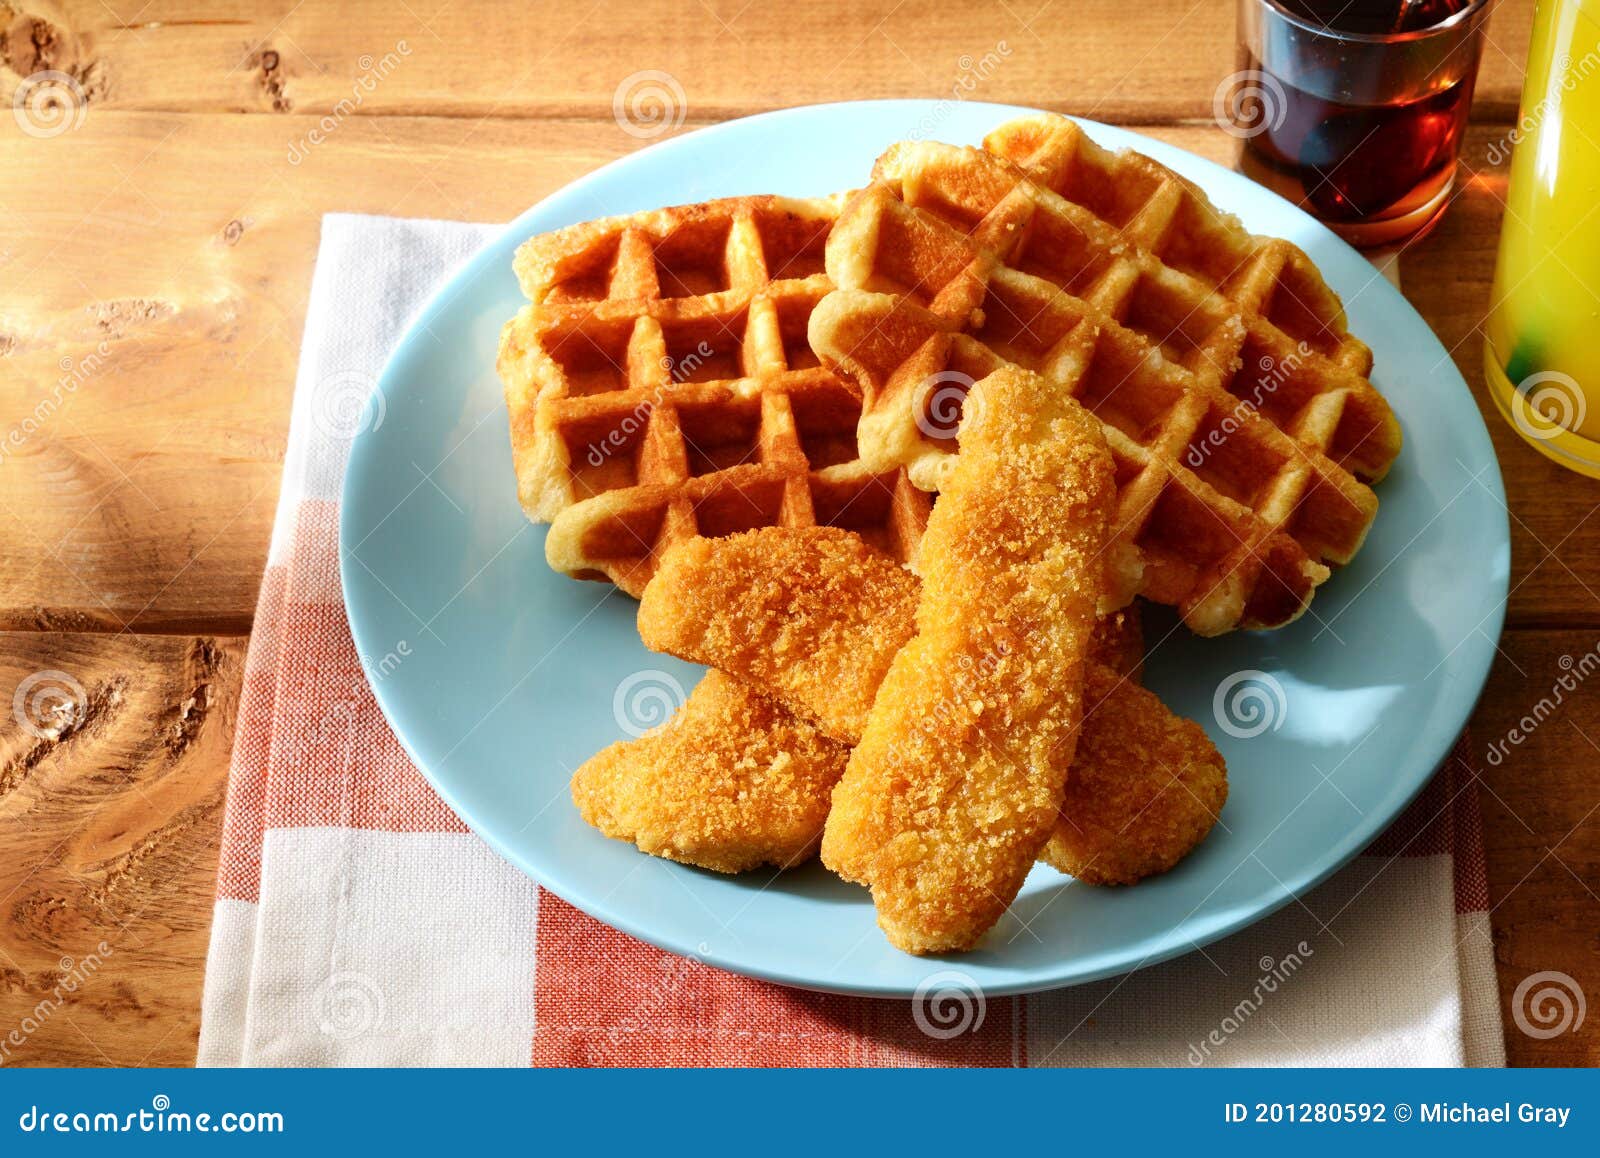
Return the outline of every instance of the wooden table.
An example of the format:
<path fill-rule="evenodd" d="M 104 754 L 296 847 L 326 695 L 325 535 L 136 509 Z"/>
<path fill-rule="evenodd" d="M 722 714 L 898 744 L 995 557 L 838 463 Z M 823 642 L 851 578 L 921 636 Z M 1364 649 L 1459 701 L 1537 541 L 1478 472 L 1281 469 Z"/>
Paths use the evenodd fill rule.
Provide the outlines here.
<path fill-rule="evenodd" d="M 0 693 L 42 670 L 67 671 L 87 689 L 88 712 L 59 736 L 33 737 L 4 716 L 0 742 L 0 1038 L 47 996 L 64 957 L 80 959 L 104 939 L 110 951 L 96 976 L 4 1059 L 17 1064 L 189 1064 L 193 1059 L 225 781 L 242 666 L 269 535 L 320 215 L 333 210 L 502 221 L 577 176 L 646 142 L 620 129 L 611 104 L 624 79 L 649 68 L 669 71 L 683 87 L 685 129 L 777 106 L 842 98 L 957 95 L 1028 104 L 1123 123 L 1224 161 L 1233 142 L 1212 123 L 1212 94 L 1233 65 L 1232 7 L 1214 0 L 1007 0 L 995 6 L 844 0 L 601 4 L 385 0 L 0 2 L 0 95 L 41 69 L 69 73 L 86 97 L 81 123 L 54 137 L 27 136 L 5 117 L 0 144 L 0 419 L 24 441 L 0 451 Z M 1480 752 L 1530 710 L 1574 658 L 1600 641 L 1598 486 L 1549 464 L 1514 438 L 1482 392 L 1480 344 L 1506 172 L 1487 158 L 1514 119 L 1532 0 L 1505 0 L 1490 29 L 1460 195 L 1438 231 L 1403 256 L 1403 287 L 1451 350 L 1484 409 L 1510 492 L 1514 574 L 1500 658 L 1472 726 Z M 1561 970 L 1600 1001 L 1600 697 L 1583 688 L 1481 780 L 1496 950 L 1503 998 L 1535 971 Z M 1600 1015 L 1577 1031 L 1540 1041 L 1507 1024 L 1508 1054 L 1518 1064 L 1600 1062 Z"/>

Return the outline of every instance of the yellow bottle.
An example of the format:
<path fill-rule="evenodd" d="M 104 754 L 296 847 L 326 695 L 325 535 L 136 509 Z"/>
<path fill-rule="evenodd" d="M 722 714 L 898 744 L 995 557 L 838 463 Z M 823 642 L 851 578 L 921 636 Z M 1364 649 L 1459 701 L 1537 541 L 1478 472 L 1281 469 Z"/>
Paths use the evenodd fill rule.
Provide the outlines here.
<path fill-rule="evenodd" d="M 1538 0 L 1518 123 L 1505 140 L 1490 146 L 1491 161 L 1498 150 L 1512 149 L 1510 181 L 1486 336 L 1486 375 L 1492 397 L 1525 440 L 1552 459 L 1592 477 L 1600 478 L 1600 0 Z"/>

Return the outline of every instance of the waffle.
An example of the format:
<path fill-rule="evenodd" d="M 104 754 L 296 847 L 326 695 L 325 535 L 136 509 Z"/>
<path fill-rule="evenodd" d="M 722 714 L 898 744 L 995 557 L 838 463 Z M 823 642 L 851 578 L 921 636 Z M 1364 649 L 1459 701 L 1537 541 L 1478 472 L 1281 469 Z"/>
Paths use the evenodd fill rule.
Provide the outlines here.
<path fill-rule="evenodd" d="M 520 501 L 533 520 L 552 522 L 545 549 L 551 567 L 578 577 L 608 579 L 637 597 L 665 551 L 682 540 L 768 526 L 834 525 L 853 529 L 901 561 L 910 561 L 933 501 L 896 466 L 871 468 L 857 456 L 856 427 L 863 407 L 858 386 L 821 365 L 806 341 L 812 308 L 833 288 L 824 271 L 824 243 L 844 197 L 827 199 L 737 198 L 584 224 L 532 239 L 519 250 L 514 268 L 530 303 L 503 329 L 498 366 L 506 389 Z"/>
<path fill-rule="evenodd" d="M 1108 561 L 1109 608 L 1122 607 L 1138 595 L 1176 608 L 1198 634 L 1281 625 L 1303 613 L 1316 586 L 1359 549 L 1378 507 L 1369 484 L 1383 476 L 1400 449 L 1400 430 L 1388 405 L 1369 382 L 1371 351 L 1348 333 L 1341 304 L 1304 253 L 1288 242 L 1250 235 L 1188 182 L 1145 156 L 1102 150 L 1066 118 L 1042 115 L 1008 123 L 987 137 L 983 151 L 930 143 L 896 144 L 879 160 L 870 186 L 843 209 L 826 245 L 826 269 L 839 288 L 814 311 L 808 338 L 823 362 L 851 375 L 865 391 L 859 439 L 863 461 L 877 470 L 904 469 L 916 487 L 935 491 L 952 462 L 964 388 L 1003 365 L 1016 364 L 1043 374 L 1080 399 L 1102 421 L 1116 461 L 1119 492 Z"/>

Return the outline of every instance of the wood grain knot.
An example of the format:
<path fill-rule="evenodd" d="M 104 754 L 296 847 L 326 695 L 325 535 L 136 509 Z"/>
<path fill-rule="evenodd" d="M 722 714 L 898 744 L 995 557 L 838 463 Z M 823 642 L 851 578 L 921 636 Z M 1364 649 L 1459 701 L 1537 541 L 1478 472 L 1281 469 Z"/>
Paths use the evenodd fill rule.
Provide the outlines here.
<path fill-rule="evenodd" d="M 274 49 L 262 49 L 252 54 L 251 60 L 257 72 L 257 84 L 274 112 L 285 113 L 292 111 L 293 103 L 286 90 L 287 77 L 282 65 L 280 54 Z"/>
<path fill-rule="evenodd" d="M 130 329 L 152 324 L 174 316 L 178 313 L 178 307 L 169 301 L 141 298 L 130 298 L 95 302 L 86 307 L 100 336 L 110 340 L 122 339 Z"/>
<path fill-rule="evenodd" d="M 161 712 L 160 730 L 169 759 L 174 761 L 182 757 L 201 735 L 213 700 L 212 687 L 224 658 L 222 652 L 213 640 L 202 638 L 194 641 L 185 660 L 185 674 L 187 678 L 187 692 Z"/>
<path fill-rule="evenodd" d="M 59 72 L 71 77 L 79 86 L 85 103 L 105 96 L 105 71 L 89 51 L 87 39 L 38 15 L 21 11 L 8 4 L 0 4 L 0 21 L 9 21 L 0 30 L 0 63 L 25 78 L 44 72 Z"/>
<path fill-rule="evenodd" d="M 30 741 L 22 744 L 20 750 L 6 756 L 0 763 L 0 798 L 7 796 L 23 784 L 31 773 L 52 756 L 72 744 L 79 736 L 97 734 L 106 730 L 114 720 L 125 698 L 126 679 L 119 676 L 94 686 L 85 693 L 81 701 L 72 704 L 51 721 L 49 727 L 42 727 L 43 721 L 35 721 L 35 730 L 22 732 Z"/>

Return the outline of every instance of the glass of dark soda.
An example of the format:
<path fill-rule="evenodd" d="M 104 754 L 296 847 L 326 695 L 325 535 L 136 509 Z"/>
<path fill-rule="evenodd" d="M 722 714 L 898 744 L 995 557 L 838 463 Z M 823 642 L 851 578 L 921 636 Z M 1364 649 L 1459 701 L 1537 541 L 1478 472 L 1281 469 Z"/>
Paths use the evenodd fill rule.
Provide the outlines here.
<path fill-rule="evenodd" d="M 1448 203 L 1455 179 L 1458 151 L 1467 121 L 1491 0 L 1237 0 L 1239 47 L 1237 69 L 1216 91 L 1217 120 L 1241 141 L 1239 168 L 1248 175 L 1303 206 L 1353 244 L 1366 247 L 1396 245 L 1429 229 Z"/>

